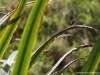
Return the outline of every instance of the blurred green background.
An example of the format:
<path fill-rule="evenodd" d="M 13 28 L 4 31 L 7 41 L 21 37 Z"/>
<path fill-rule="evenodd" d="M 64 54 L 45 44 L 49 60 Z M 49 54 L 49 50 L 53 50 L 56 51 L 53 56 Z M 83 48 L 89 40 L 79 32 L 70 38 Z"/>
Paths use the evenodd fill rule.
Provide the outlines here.
<path fill-rule="evenodd" d="M 76 19 L 80 18 L 79 20 L 75 22 L 75 25 L 88 25 L 93 27 L 99 30 L 100 30 L 100 0 L 52 0 L 50 4 L 51 5 L 48 5 L 47 9 L 43 18 L 42 24 L 39 31 L 39 34 L 37 42 L 35 48 L 36 49 L 42 45 L 45 41 L 57 32 L 70 26 L 71 26 L 71 21 Z M 45 51 L 43 55 L 37 61 L 30 71 L 32 74 L 37 75 L 43 75 L 48 72 L 53 65 L 58 61 L 61 56 L 65 54 L 65 53 L 73 48 L 74 48 L 82 44 L 86 44 L 95 43 L 96 41 L 97 35 L 94 31 L 85 29 L 75 29 L 67 32 L 65 33 L 71 34 L 77 36 L 75 37 L 72 36 L 60 38 L 53 42 L 47 50 L 49 51 Z M 15 32 L 9 45 L 5 54 L 3 58 L 6 59 L 9 57 L 9 56 L 13 51 L 18 49 L 18 46 L 20 41 L 16 41 L 16 40 L 21 38 L 22 33 L 26 22 L 32 6 L 34 4 L 28 4 L 26 9 L 22 17 L 22 19 L 19 25 L 19 26 Z M 0 0 L 0 18 L 5 14 L 10 11 L 12 10 L 17 6 L 18 0 Z M 79 72 L 83 69 L 82 68 L 86 62 L 87 58 L 85 58 L 81 60 L 76 62 L 67 68 L 62 75 L 79 75 L 75 72 Z M 76 52 L 75 52 L 65 59 L 57 68 L 55 72 L 58 71 L 65 65 L 72 60 L 77 59 L 75 58 L 81 57 L 87 54 L 91 49 L 92 48 L 85 48 L 80 50 Z M 100 67 L 98 67 L 97 72 L 100 72 Z M 3 24 L 5 25 L 8 23 L 6 22 Z M 30 1 L 32 0 L 28 0 Z M 76 38 L 77 37 L 79 38 Z"/>

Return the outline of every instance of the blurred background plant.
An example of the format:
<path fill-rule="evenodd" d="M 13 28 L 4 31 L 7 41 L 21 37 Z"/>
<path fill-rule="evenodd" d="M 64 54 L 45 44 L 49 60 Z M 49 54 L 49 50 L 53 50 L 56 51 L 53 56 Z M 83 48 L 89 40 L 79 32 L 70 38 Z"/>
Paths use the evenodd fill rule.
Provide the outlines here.
<path fill-rule="evenodd" d="M 100 7 L 100 1 L 98 0 L 61 0 L 53 0 L 47 8 L 45 15 L 43 18 L 43 21 L 41 27 L 39 31 L 39 35 L 35 49 L 36 49 L 41 46 L 44 42 L 54 34 L 59 31 L 65 28 L 70 26 L 72 21 L 76 19 L 80 18 L 79 20 L 75 22 L 75 25 L 88 25 L 94 27 L 99 30 L 100 30 L 100 20 L 99 18 L 100 14 L 100 10 L 99 5 Z M 94 31 L 83 29 L 77 29 L 67 32 L 67 33 L 75 35 L 75 36 L 79 38 L 77 38 L 70 36 L 62 38 L 60 38 L 53 42 L 47 50 L 49 51 L 45 51 L 43 55 L 37 61 L 33 67 L 32 69 L 31 67 L 30 73 L 31 75 L 31 73 L 35 75 L 44 75 L 59 59 L 64 53 L 80 45 L 81 44 L 86 44 L 95 43 L 97 35 Z M 24 14 L 22 17 L 22 20 L 13 36 L 13 37 L 8 47 L 4 56 L 3 55 L 3 59 L 7 59 L 8 57 L 13 51 L 18 49 L 19 42 L 21 42 L 17 39 L 20 39 L 22 34 L 23 30 L 25 24 L 29 13 L 32 6 L 32 4 L 28 4 Z M 19 2 L 16 0 L 0 0 L 0 17 L 1 17 L 9 11 L 13 10 L 17 5 L 15 4 Z M 79 61 L 73 64 L 67 68 L 64 72 L 65 75 L 76 75 L 76 72 L 80 72 L 81 71 L 83 66 L 87 59 L 87 58 L 84 59 Z M 84 56 L 88 52 L 92 49 L 90 48 L 83 48 L 86 50 L 80 50 L 74 53 L 65 59 L 56 70 L 57 71 L 61 69 L 65 64 L 76 58 Z M 97 71 L 100 71 L 100 68 L 98 67 Z M 7 22 L 4 24 L 5 25 Z"/>

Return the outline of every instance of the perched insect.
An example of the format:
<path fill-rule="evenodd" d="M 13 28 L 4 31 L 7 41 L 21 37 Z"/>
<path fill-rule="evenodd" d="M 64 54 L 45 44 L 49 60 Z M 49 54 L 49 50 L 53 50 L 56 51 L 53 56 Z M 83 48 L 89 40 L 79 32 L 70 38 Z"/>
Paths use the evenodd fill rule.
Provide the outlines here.
<path fill-rule="evenodd" d="M 77 21 L 81 18 L 79 18 L 74 20 L 73 20 L 70 22 L 72 26 L 76 21 Z"/>

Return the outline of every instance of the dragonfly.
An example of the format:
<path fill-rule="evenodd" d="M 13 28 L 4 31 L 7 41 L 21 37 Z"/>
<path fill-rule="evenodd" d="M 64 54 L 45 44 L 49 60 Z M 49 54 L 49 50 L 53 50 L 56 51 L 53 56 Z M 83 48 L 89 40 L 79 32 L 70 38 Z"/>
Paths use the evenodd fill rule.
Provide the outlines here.
<path fill-rule="evenodd" d="M 77 21 L 81 18 L 79 18 L 71 21 L 71 25 L 72 25 Z"/>

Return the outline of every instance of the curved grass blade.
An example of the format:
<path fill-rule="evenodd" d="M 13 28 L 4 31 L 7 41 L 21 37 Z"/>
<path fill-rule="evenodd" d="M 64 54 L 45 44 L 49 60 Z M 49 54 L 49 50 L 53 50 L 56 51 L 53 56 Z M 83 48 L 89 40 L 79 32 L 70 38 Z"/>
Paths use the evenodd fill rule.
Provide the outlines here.
<path fill-rule="evenodd" d="M 2 25 L 3 23 L 9 19 L 14 10 L 10 12 L 9 12 L 3 16 L 0 20 L 0 39 L 2 34 L 2 33 L 4 30 L 5 25 Z"/>
<path fill-rule="evenodd" d="M 59 71 L 58 70 L 57 75 L 61 75 L 59 74 L 63 73 L 64 70 L 69 66 L 75 62 L 86 57 L 90 55 L 90 53 L 89 53 L 83 57 L 78 58 L 73 60 L 66 65 Z"/>
<path fill-rule="evenodd" d="M 97 33 L 99 33 L 99 31 L 92 27 L 84 25 L 74 25 L 72 26 L 71 26 L 59 32 L 54 35 L 49 39 L 39 48 L 34 52 L 33 51 L 32 58 L 30 64 L 30 68 L 32 65 L 33 64 L 34 64 L 38 57 L 42 54 L 44 50 L 48 48 L 51 43 L 59 36 L 65 32 L 69 30 L 71 30 L 77 28 L 85 28 L 93 30 Z"/>
<path fill-rule="evenodd" d="M 82 48 L 89 47 L 93 47 L 93 45 L 91 44 L 87 45 L 82 45 L 78 47 L 74 48 L 63 55 L 59 60 L 51 69 L 46 75 L 51 75 L 51 74 L 59 65 L 64 59 L 74 52 Z"/>
<path fill-rule="evenodd" d="M 10 12 L 9 12 L 3 16 L 0 20 L 0 26 L 1 26 L 3 22 L 4 22 L 10 17 L 14 10 Z"/>
<path fill-rule="evenodd" d="M 84 67 L 83 68 L 82 72 L 84 72 L 80 75 L 94 75 L 95 73 L 95 71 L 100 61 L 100 34 L 99 37 L 97 39 L 96 43 L 93 48 L 91 53 Z"/>
<path fill-rule="evenodd" d="M 1 59 L 4 53 L 5 52 L 8 45 L 11 39 L 14 32 L 18 26 L 19 22 L 21 18 L 21 14 L 22 15 L 25 8 L 25 7 L 27 0 L 20 0 L 19 4 L 12 14 L 7 26 L 6 27 L 4 32 L 3 33 L 1 38 L 0 39 L 0 59 Z"/>
<path fill-rule="evenodd" d="M 36 0 L 35 5 L 33 6 L 28 18 L 24 31 L 22 36 L 18 50 L 18 53 L 15 61 L 14 68 L 12 72 L 12 75 L 26 75 L 28 71 L 30 61 L 32 53 L 32 51 L 35 45 L 37 37 L 38 32 L 42 19 L 44 13 L 48 4 L 48 0 Z"/>
<path fill-rule="evenodd" d="M 72 36 L 78 39 L 83 43 L 81 44 L 84 44 L 83 40 L 82 40 L 78 37 L 74 35 L 70 34 L 63 34 L 59 36 L 56 38 L 60 38 L 65 37 Z"/>
<path fill-rule="evenodd" d="M 9 12 L 3 16 L 0 20 L 0 39 L 2 34 L 2 33 L 4 29 L 5 26 L 6 28 L 6 25 L 3 25 L 4 22 L 10 18 L 12 14 L 15 10 L 16 8 L 15 9 Z M 35 1 L 31 1 L 27 2 L 27 6 L 29 4 L 35 3 Z M 2 14 L 3 14 L 3 13 L 2 12 Z"/>
<path fill-rule="evenodd" d="M 12 10 L 13 11 L 9 12 L 3 16 L 0 20 L 0 26 L 8 19 L 9 19 L 12 14 L 15 10 L 16 9 Z M 27 2 L 27 4 L 31 4 L 36 2 L 34 1 L 31 1 Z"/>

